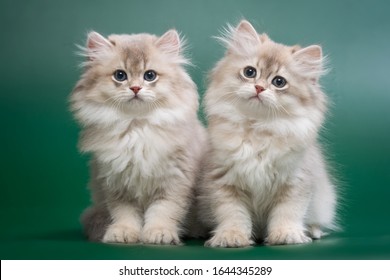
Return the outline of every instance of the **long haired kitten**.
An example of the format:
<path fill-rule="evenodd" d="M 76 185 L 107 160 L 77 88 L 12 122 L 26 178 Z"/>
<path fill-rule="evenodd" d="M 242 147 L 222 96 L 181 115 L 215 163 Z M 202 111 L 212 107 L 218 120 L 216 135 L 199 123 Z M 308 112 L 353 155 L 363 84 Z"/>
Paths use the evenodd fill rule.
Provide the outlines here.
<path fill-rule="evenodd" d="M 196 86 L 182 66 L 188 62 L 182 54 L 182 42 L 176 30 L 170 30 L 160 37 L 148 34 L 126 35 L 112 35 L 106 38 L 95 32 L 89 34 L 84 52 L 87 59 L 84 65 L 84 71 L 71 96 L 71 108 L 78 122 L 82 125 L 82 133 L 79 144 L 80 151 L 92 153 L 90 186 L 93 204 L 82 214 L 82 221 L 86 235 L 90 240 L 111 243 L 132 243 L 141 242 L 153 244 L 179 244 L 181 234 L 183 234 L 185 218 L 193 198 L 193 188 L 197 175 L 205 141 L 205 131 L 197 117 L 198 97 Z"/>
<path fill-rule="evenodd" d="M 208 128 L 211 150 L 204 180 L 199 197 L 200 216 L 212 231 L 212 236 L 205 244 L 214 247 L 242 247 L 251 245 L 256 240 L 263 240 L 269 245 L 306 243 L 323 235 L 323 229 L 332 229 L 334 225 L 336 198 L 334 187 L 328 175 L 324 160 L 317 141 L 319 129 L 323 123 L 326 109 L 326 97 L 319 86 L 319 78 L 324 72 L 322 51 L 320 46 L 315 45 L 304 48 L 286 46 L 273 42 L 265 34 L 259 35 L 249 22 L 243 21 L 235 28 L 231 28 L 221 40 L 227 45 L 227 53 L 211 72 L 211 81 L 205 97 L 205 103 L 209 124 Z"/>

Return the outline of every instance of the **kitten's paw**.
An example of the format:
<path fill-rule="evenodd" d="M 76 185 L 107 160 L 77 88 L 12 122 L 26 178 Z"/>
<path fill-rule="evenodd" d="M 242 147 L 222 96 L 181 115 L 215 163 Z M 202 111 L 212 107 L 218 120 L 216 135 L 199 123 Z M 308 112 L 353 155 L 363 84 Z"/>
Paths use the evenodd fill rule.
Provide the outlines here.
<path fill-rule="evenodd" d="M 148 244 L 172 245 L 181 245 L 181 244 L 177 231 L 164 228 L 151 228 L 143 231 L 142 235 L 142 239 L 143 243 Z"/>
<path fill-rule="evenodd" d="M 320 226 L 315 225 L 311 225 L 308 230 L 310 235 L 313 239 L 319 239 L 324 236 L 325 236 L 324 232 L 321 230 Z"/>
<path fill-rule="evenodd" d="M 136 243 L 140 241 L 140 233 L 139 231 L 125 225 L 121 225 L 113 224 L 108 227 L 103 237 L 102 241 L 105 243 Z"/>
<path fill-rule="evenodd" d="M 217 231 L 213 237 L 207 241 L 206 240 L 205 246 L 212 247 L 232 247 L 230 248 L 247 247 L 253 245 L 254 243 L 247 235 L 238 230 L 227 230 L 223 231 Z"/>
<path fill-rule="evenodd" d="M 308 243 L 312 242 L 312 239 L 306 235 L 303 231 L 295 229 L 289 228 L 285 229 L 281 229 L 273 230 L 269 233 L 267 238 L 265 239 L 265 243 L 268 245 L 278 245 L 297 244 L 301 244 Z"/>

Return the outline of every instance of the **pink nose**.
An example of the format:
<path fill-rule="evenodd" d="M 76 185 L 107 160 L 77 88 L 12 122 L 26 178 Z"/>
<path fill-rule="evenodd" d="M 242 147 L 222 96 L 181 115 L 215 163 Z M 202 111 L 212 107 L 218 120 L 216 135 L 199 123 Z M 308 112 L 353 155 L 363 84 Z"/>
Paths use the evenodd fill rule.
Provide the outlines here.
<path fill-rule="evenodd" d="M 133 86 L 129 88 L 136 94 L 143 88 L 138 86 L 137 86 Z"/>
<path fill-rule="evenodd" d="M 264 91 L 266 89 L 264 87 L 257 85 L 255 85 L 256 91 L 257 95 L 258 94 Z"/>

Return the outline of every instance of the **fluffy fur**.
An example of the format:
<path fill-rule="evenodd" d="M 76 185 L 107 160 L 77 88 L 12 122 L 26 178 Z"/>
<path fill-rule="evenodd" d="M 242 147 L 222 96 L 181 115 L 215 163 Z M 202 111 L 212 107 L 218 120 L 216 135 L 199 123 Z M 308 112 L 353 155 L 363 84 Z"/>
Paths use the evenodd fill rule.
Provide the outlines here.
<path fill-rule="evenodd" d="M 326 97 L 319 84 L 319 78 L 325 71 L 323 66 L 324 60 L 320 46 L 315 45 L 304 48 L 297 46 L 289 47 L 274 42 L 265 34 L 259 35 L 249 22 L 243 21 L 235 28 L 229 27 L 224 37 L 220 38 L 227 46 L 227 53 L 217 64 L 211 74 L 211 80 L 205 96 L 205 103 L 209 124 L 210 151 L 206 171 L 198 199 L 199 216 L 212 231 L 212 236 L 205 244 L 214 247 L 242 247 L 251 245 L 257 240 L 263 240 L 269 245 L 306 243 L 323 236 L 323 229 L 334 229 L 336 198 L 335 188 L 329 177 L 317 139 L 318 133 L 323 123 L 326 110 Z M 248 65 L 257 71 L 253 77 L 245 76 Z M 280 77 L 287 81 L 284 86 Z"/>
<path fill-rule="evenodd" d="M 112 35 L 106 38 L 95 32 L 89 33 L 86 47 L 82 49 L 87 61 L 83 63 L 84 71 L 71 96 L 71 108 L 82 129 L 79 145 L 80 151 L 92 154 L 90 187 L 92 194 L 92 205 L 83 214 L 82 221 L 86 234 L 90 240 L 112 243 L 132 243 L 141 242 L 155 244 L 178 244 L 185 229 L 185 219 L 193 198 L 193 188 L 198 175 L 200 160 L 203 154 L 206 136 L 204 129 L 197 118 L 198 99 L 197 88 L 182 66 L 188 62 L 182 54 L 183 44 L 176 30 L 170 30 L 160 37 L 147 34 L 125 35 Z"/>

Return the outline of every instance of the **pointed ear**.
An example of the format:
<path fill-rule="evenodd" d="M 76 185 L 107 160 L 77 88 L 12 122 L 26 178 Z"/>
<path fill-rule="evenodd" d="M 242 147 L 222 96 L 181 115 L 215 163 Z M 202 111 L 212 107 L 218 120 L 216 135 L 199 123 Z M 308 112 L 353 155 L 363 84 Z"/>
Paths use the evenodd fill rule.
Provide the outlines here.
<path fill-rule="evenodd" d="M 160 50 L 167 54 L 174 55 L 179 55 L 181 48 L 181 41 L 179 35 L 177 31 L 173 29 L 171 29 L 164 34 L 157 40 L 156 45 Z"/>
<path fill-rule="evenodd" d="M 296 51 L 294 54 L 295 59 L 297 60 L 301 60 L 302 62 L 307 61 L 317 61 L 322 59 L 322 48 L 318 45 L 313 45 Z"/>
<path fill-rule="evenodd" d="M 112 43 L 101 35 L 98 33 L 93 31 L 88 34 L 87 43 L 87 53 L 88 57 L 90 60 L 94 60 L 99 52 L 106 50 L 112 47 Z"/>
<path fill-rule="evenodd" d="M 325 72 L 323 68 L 324 58 L 322 54 L 322 50 L 321 46 L 317 45 L 314 45 L 298 50 L 293 53 L 293 57 L 296 62 L 298 67 L 301 68 L 302 73 L 306 76 L 309 76 L 317 80 L 318 80 L 321 75 Z"/>
<path fill-rule="evenodd" d="M 232 37 L 231 47 L 233 51 L 235 51 L 239 53 L 247 53 L 253 51 L 253 49 L 257 47 L 261 42 L 260 38 L 257 32 L 254 28 L 248 21 L 244 20 L 239 23 L 239 24 L 236 28 Z"/>
<path fill-rule="evenodd" d="M 242 20 L 239 24 L 236 29 L 237 33 L 238 33 L 244 36 L 249 39 L 251 39 L 257 42 L 258 40 L 259 42 L 259 37 L 256 30 L 254 28 L 248 21 L 244 20 Z"/>

